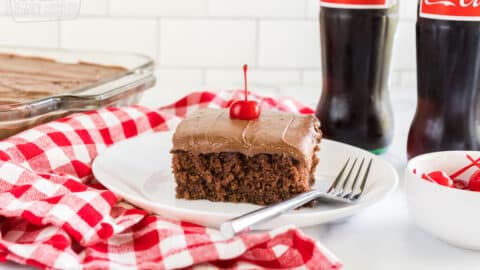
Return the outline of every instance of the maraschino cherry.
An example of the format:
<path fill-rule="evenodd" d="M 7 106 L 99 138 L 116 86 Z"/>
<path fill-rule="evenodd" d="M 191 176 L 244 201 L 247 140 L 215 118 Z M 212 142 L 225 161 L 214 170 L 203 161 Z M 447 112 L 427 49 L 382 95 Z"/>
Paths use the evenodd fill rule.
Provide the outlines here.
<path fill-rule="evenodd" d="M 426 175 L 424 175 L 421 177 L 428 181 L 434 182 L 438 184 L 450 187 L 454 186 L 454 183 L 452 179 L 444 172 L 439 170 L 440 171 L 434 171 Z"/>
<path fill-rule="evenodd" d="M 431 172 L 427 174 L 422 174 L 421 178 L 427 181 L 435 183 L 449 187 L 465 190 L 475 191 L 480 192 L 480 158 L 475 159 L 468 155 L 466 156 L 472 163 L 459 169 L 455 172 L 448 176 L 444 171 L 439 170 Z M 479 168 L 470 176 L 469 181 L 461 180 L 463 179 L 458 178 L 473 167 Z M 413 173 L 415 174 L 418 172 L 414 168 Z"/>
<path fill-rule="evenodd" d="M 257 119 L 260 115 L 260 107 L 258 102 L 252 100 L 248 100 L 247 79 L 247 75 L 248 65 L 245 64 L 243 67 L 244 77 L 244 89 L 245 99 L 243 100 L 237 101 L 232 104 L 230 108 L 230 118 L 233 119 L 248 120 L 252 120 Z"/>
<path fill-rule="evenodd" d="M 478 170 L 470 177 L 468 185 L 468 188 L 473 191 L 480 191 L 480 170 Z"/>

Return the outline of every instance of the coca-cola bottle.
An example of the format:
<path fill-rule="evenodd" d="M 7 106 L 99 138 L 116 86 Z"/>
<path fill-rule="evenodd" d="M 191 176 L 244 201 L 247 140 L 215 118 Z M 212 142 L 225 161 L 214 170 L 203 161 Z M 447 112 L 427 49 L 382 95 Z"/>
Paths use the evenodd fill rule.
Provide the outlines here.
<path fill-rule="evenodd" d="M 320 0 L 320 22 L 323 82 L 322 94 L 316 111 L 316 115 L 322 123 L 322 130 L 326 138 L 343 142 L 369 150 L 375 153 L 382 153 L 391 141 L 393 130 L 393 117 L 388 92 L 389 69 L 393 42 L 398 18 L 398 3 L 394 0 Z"/>
<path fill-rule="evenodd" d="M 417 91 L 418 97 L 416 113 L 410 128 L 408 140 L 407 153 L 409 158 L 428 152 L 447 150 L 479 150 L 478 117 L 480 77 L 480 0 L 420 0 L 416 27 L 417 45 Z"/>

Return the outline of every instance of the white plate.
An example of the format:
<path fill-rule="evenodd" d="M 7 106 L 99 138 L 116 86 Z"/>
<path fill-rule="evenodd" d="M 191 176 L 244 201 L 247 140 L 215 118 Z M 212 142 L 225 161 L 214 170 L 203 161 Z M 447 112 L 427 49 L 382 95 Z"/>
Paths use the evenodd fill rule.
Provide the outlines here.
<path fill-rule="evenodd" d="M 211 227 L 218 227 L 223 221 L 259 208 L 254 204 L 212 202 L 205 200 L 190 201 L 175 198 L 175 183 L 171 168 L 171 157 L 170 153 L 172 132 L 162 132 L 153 134 L 148 134 L 121 142 L 108 149 L 96 158 L 93 164 L 93 172 L 96 177 L 103 185 L 129 202 L 148 211 L 162 215 Z M 300 227 L 319 224 L 343 218 L 355 214 L 362 209 L 375 203 L 386 196 L 396 187 L 398 180 L 398 175 L 392 166 L 370 153 L 355 147 L 340 143 L 323 139 L 319 153 L 320 161 L 317 170 L 315 188 L 326 188 L 340 169 L 348 157 L 370 157 L 374 159 L 367 188 L 363 198 L 356 205 L 324 205 L 292 211 L 258 227 L 260 229 L 272 229 L 281 225 L 294 224 Z"/>

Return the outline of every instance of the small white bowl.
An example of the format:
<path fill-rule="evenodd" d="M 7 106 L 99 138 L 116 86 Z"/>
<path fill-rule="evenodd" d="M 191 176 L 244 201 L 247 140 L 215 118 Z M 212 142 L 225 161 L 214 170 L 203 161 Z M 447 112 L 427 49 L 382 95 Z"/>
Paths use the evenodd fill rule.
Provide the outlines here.
<path fill-rule="evenodd" d="M 447 187 L 421 179 L 422 173 L 427 173 L 437 170 L 443 170 L 449 175 L 457 170 L 471 163 L 466 157 L 467 153 L 475 159 L 480 158 L 480 152 L 472 151 L 445 151 L 426 154 L 416 157 L 408 162 L 405 174 L 405 190 L 410 212 L 415 222 L 420 228 L 442 240 L 459 247 L 467 249 L 480 250 L 480 192 L 476 192 Z M 473 168 L 459 178 L 468 180 L 470 176 L 477 168 Z M 416 168 L 416 174 L 412 173 Z"/>

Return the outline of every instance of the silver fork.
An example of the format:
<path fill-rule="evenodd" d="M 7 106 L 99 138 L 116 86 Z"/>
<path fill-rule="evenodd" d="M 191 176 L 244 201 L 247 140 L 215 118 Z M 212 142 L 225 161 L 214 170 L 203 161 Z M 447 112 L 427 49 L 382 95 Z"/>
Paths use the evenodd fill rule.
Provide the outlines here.
<path fill-rule="evenodd" d="M 254 225 L 262 223 L 272 219 L 290 210 L 295 209 L 311 201 L 320 199 L 330 202 L 351 204 L 357 202 L 363 195 L 372 163 L 372 159 L 370 159 L 361 179 L 360 183 L 358 183 L 359 177 L 364 166 L 365 162 L 365 158 L 362 159 L 360 165 L 356 166 L 358 158 L 354 160 L 345 177 L 343 176 L 350 163 L 350 157 L 344 165 L 327 191 L 313 190 L 298 195 L 288 200 L 253 211 L 225 222 L 220 227 L 221 233 L 226 237 L 230 238 L 237 234 L 248 230 Z M 357 166 L 354 178 L 351 176 Z"/>

